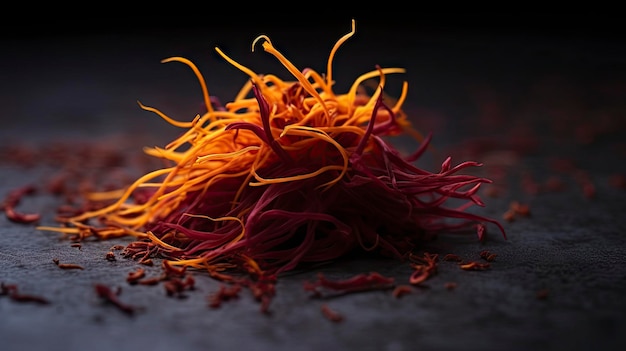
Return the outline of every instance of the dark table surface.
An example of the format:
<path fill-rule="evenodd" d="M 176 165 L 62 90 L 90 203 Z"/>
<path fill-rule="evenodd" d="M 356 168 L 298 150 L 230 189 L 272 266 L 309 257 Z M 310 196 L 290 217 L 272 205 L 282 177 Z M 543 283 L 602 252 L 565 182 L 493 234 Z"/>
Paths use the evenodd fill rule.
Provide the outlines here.
<path fill-rule="evenodd" d="M 390 78 L 390 94 L 397 93 L 400 80 L 409 81 L 409 95 L 404 107 L 418 130 L 433 131 L 435 151 L 419 163 L 433 172 L 447 154 L 457 162 L 469 159 L 483 162 L 500 194 L 481 193 L 487 206 L 476 211 L 501 220 L 507 232 L 506 240 L 493 229 L 482 243 L 473 235 L 460 237 L 442 234 L 436 241 L 424 244 L 424 251 L 474 258 L 485 249 L 498 255 L 487 271 L 463 271 L 453 262 L 439 261 L 437 274 L 410 294 L 396 299 L 388 290 L 350 294 L 326 300 L 312 298 L 301 286 L 320 272 L 337 279 L 375 270 L 406 284 L 412 268 L 405 262 L 372 257 L 359 257 L 281 276 L 269 314 L 260 313 L 258 303 L 248 294 L 217 309 L 207 307 L 207 298 L 220 284 L 201 273 L 196 274 L 196 288 L 183 299 L 169 297 L 158 287 L 128 285 L 124 277 L 138 265 L 128 259 L 104 260 L 104 254 L 115 244 L 128 244 L 127 238 L 85 242 L 79 250 L 58 235 L 0 217 L 0 283 L 17 285 L 21 293 L 45 297 L 50 304 L 21 303 L 0 295 L 0 341 L 2 350 L 213 350 L 217 349 L 308 350 L 333 349 L 386 350 L 562 350 L 617 349 L 626 345 L 626 222 L 624 212 L 626 81 L 626 51 L 623 38 L 604 27 L 538 22 L 515 27 L 504 16 L 492 26 L 450 21 L 384 25 L 373 20 L 357 21 L 357 34 L 339 50 L 335 63 L 337 90 L 346 89 L 356 77 L 377 65 L 405 67 L 408 72 L 400 78 Z M 3 34 L 0 62 L 0 142 L 3 151 L 0 163 L 0 196 L 27 184 L 43 185 L 61 166 L 49 155 L 60 150 L 69 162 L 82 162 L 87 173 L 93 160 L 76 156 L 93 147 L 104 147 L 127 156 L 141 153 L 141 146 L 165 145 L 181 131 L 138 107 L 137 101 L 159 108 L 180 120 L 191 120 L 203 105 L 198 83 L 189 69 L 178 63 L 161 64 L 160 59 L 179 55 L 193 60 L 204 74 L 211 94 L 229 102 L 247 77 L 215 54 L 215 45 L 252 70 L 289 76 L 273 57 L 259 50 L 250 53 L 250 44 L 257 35 L 264 34 L 299 68 L 310 67 L 324 73 L 327 55 L 337 39 L 350 30 L 350 18 L 340 21 L 274 24 L 214 25 L 169 29 L 164 26 L 51 31 L 37 36 Z M 20 202 L 20 210 L 41 213 L 41 224 L 53 225 L 55 210 L 62 200 L 41 190 Z M 121 300 L 143 308 L 132 317 L 100 302 L 92 287 L 96 282 L 122 288 Z M 513 200 L 530 206 L 531 215 L 508 221 L 502 218 Z M 319 310 L 325 303 L 346 317 L 340 324 L 327 320 Z M 54 259 L 83 265 L 84 270 L 59 270 Z M 394 141 L 402 152 L 417 147 L 411 140 Z M 456 289 L 446 289 L 447 282 L 456 282 Z"/>

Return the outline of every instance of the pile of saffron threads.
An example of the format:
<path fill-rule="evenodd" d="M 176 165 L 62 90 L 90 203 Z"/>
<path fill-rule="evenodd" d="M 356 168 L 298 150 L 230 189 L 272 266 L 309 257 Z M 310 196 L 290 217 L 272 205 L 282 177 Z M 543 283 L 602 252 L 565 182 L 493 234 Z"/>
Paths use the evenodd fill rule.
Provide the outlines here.
<path fill-rule="evenodd" d="M 164 147 L 145 148 L 145 152 L 164 161 L 165 166 L 141 176 L 125 189 L 88 194 L 86 210 L 57 218 L 59 226 L 41 226 L 42 230 L 55 231 L 80 239 L 94 236 L 101 239 L 131 236 L 137 238 L 125 250 L 135 258 L 160 257 L 171 266 L 204 270 L 225 282 L 242 275 L 266 280 L 305 264 L 328 262 L 358 251 L 374 255 L 404 258 L 422 243 L 442 232 L 484 232 L 486 223 L 496 224 L 504 236 L 504 228 L 495 220 L 466 211 L 471 205 L 485 206 L 477 194 L 480 185 L 491 180 L 460 172 L 467 168 L 481 166 L 478 162 L 469 161 L 454 165 L 448 157 L 436 173 L 417 168 L 414 163 L 428 148 L 431 136 L 424 136 L 412 127 L 401 107 L 407 93 L 406 81 L 399 99 L 389 105 L 383 93 L 386 75 L 404 73 L 404 68 L 377 68 L 358 77 L 346 94 L 336 94 L 333 90 L 333 58 L 341 45 L 355 33 L 354 20 L 351 31 L 339 39 L 330 53 L 325 76 L 310 69 L 299 70 L 275 48 L 267 36 L 260 36 L 252 44 L 252 49 L 261 43 L 264 50 L 278 59 L 293 77 L 293 81 L 285 81 L 272 74 L 259 75 L 215 49 L 224 59 L 251 77 L 232 102 L 221 105 L 209 95 L 204 79 L 195 65 L 183 57 L 171 57 L 161 62 L 181 62 L 191 68 L 200 82 L 207 111 L 188 122 L 176 121 L 157 109 L 140 104 L 140 108 L 154 113 L 185 132 Z M 410 134 L 420 143 L 414 154 L 403 156 L 386 140 L 400 134 Z M 378 89 L 368 95 L 363 88 L 365 81 L 377 80 Z M 448 206 L 452 199 L 458 205 Z"/>

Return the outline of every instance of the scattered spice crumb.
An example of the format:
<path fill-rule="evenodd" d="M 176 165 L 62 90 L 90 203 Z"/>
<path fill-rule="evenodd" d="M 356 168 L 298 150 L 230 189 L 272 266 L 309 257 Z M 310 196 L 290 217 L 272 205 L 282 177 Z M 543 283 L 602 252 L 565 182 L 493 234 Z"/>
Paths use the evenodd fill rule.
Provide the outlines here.
<path fill-rule="evenodd" d="M 412 254 L 409 255 L 410 264 L 413 269 L 413 271 L 409 279 L 409 283 L 412 285 L 418 285 L 422 283 L 432 276 L 437 273 L 437 265 L 438 255 L 425 252 L 422 257 Z"/>
<path fill-rule="evenodd" d="M 484 240 L 486 232 L 487 232 L 486 225 L 483 223 L 479 223 L 477 224 L 476 225 L 476 231 L 478 239 L 478 240 L 482 242 Z M 506 238 L 506 235 L 503 236 Z"/>
<path fill-rule="evenodd" d="M 162 267 L 166 275 L 171 276 L 176 276 L 180 277 L 185 276 L 187 266 L 177 267 L 173 266 L 168 260 L 163 260 L 162 263 Z"/>
<path fill-rule="evenodd" d="M 25 294 L 19 293 L 17 285 L 13 284 L 5 284 L 4 282 L 0 282 L 0 296 L 7 296 L 13 301 L 21 303 L 33 303 L 45 305 L 50 303 L 50 301 L 43 297 L 35 295 Z"/>
<path fill-rule="evenodd" d="M 210 295 L 208 299 L 209 303 L 209 307 L 216 308 L 220 307 L 222 303 L 231 300 L 239 298 L 242 288 L 240 284 L 236 283 L 231 285 L 224 284 L 220 284 L 218 291 Z"/>
<path fill-rule="evenodd" d="M 516 214 L 514 215 L 518 215 L 526 217 L 530 216 L 530 208 L 528 204 L 524 204 L 518 201 L 512 201 L 510 204 L 510 210 L 511 210 Z"/>
<path fill-rule="evenodd" d="M 13 284 L 5 284 L 4 282 L 0 282 L 0 296 L 10 295 L 12 293 L 16 291 L 17 291 L 17 285 Z"/>
<path fill-rule="evenodd" d="M 106 302 L 111 304 L 116 307 L 121 311 L 129 315 L 133 315 L 137 310 L 137 308 L 131 305 L 124 303 L 120 300 L 118 296 L 121 292 L 121 288 L 114 292 L 109 286 L 102 284 L 96 284 L 94 287 L 97 295 Z"/>
<path fill-rule="evenodd" d="M 498 255 L 487 250 L 484 250 L 479 253 L 479 255 L 480 257 L 488 262 L 493 262 L 496 258 L 497 256 Z"/>
<path fill-rule="evenodd" d="M 16 223 L 27 224 L 38 222 L 42 216 L 37 213 L 25 213 L 19 212 L 15 209 L 24 196 L 35 193 L 36 189 L 33 185 L 20 187 L 15 189 L 8 194 L 0 205 L 0 209 L 4 211 L 7 218 L 11 221 Z"/>
<path fill-rule="evenodd" d="M 399 285 L 395 287 L 392 292 L 392 296 L 399 298 L 405 295 L 409 294 L 413 292 L 413 288 L 411 286 L 407 285 Z"/>
<path fill-rule="evenodd" d="M 153 260 L 149 258 L 147 259 L 142 259 L 138 262 L 141 264 L 148 266 L 153 266 L 154 264 Z"/>
<path fill-rule="evenodd" d="M 444 288 L 448 290 L 452 290 L 456 289 L 457 285 L 457 283 L 455 282 L 447 282 L 445 283 L 444 284 Z"/>
<path fill-rule="evenodd" d="M 331 308 L 326 304 L 322 304 L 321 307 L 321 311 L 324 317 L 333 322 L 340 322 L 344 320 L 344 316 L 338 312 Z"/>
<path fill-rule="evenodd" d="M 504 212 L 502 216 L 503 220 L 507 221 L 508 222 L 513 222 L 515 219 L 515 212 L 510 209 L 509 209 L 505 212 Z"/>
<path fill-rule="evenodd" d="M 135 284 L 141 279 L 145 277 L 145 269 L 140 267 L 133 271 L 128 273 L 126 278 L 127 282 L 131 284 Z"/>
<path fill-rule="evenodd" d="M 489 263 L 482 263 L 474 261 L 470 262 L 464 263 L 459 265 L 460 268 L 464 270 L 473 271 L 481 271 L 486 270 L 491 267 Z"/>
<path fill-rule="evenodd" d="M 58 258 L 54 258 L 52 261 L 60 268 L 65 269 L 77 269 L 82 270 L 85 268 L 82 266 L 77 264 L 65 263 L 60 263 L 60 261 Z"/>
<path fill-rule="evenodd" d="M 507 210 L 501 217 L 508 222 L 512 222 L 519 216 L 525 217 L 529 217 L 531 213 L 530 211 L 530 207 L 528 204 L 524 204 L 518 201 L 511 201 Z"/>
<path fill-rule="evenodd" d="M 41 304 L 49 304 L 50 302 L 45 298 L 39 296 L 33 295 L 14 293 L 13 293 L 9 295 L 12 300 L 15 301 L 24 303 L 29 302 L 31 302 Z"/>
<path fill-rule="evenodd" d="M 186 298 L 185 291 L 192 290 L 195 288 L 195 280 L 190 274 L 183 279 L 176 277 L 171 277 L 164 280 L 164 286 L 167 296 L 171 297 Z"/>
<path fill-rule="evenodd" d="M 544 184 L 544 188 L 548 191 L 553 192 L 559 192 L 565 190 L 566 186 L 565 183 L 561 177 L 556 175 L 552 175 L 546 180 Z"/>
<path fill-rule="evenodd" d="M 376 272 L 372 272 L 367 274 L 365 273 L 356 275 L 350 278 L 341 280 L 331 280 L 326 278 L 322 273 L 318 273 L 316 281 L 312 282 L 307 281 L 304 285 L 304 290 L 313 292 L 315 296 L 322 296 L 324 290 L 336 293 L 343 294 L 355 292 L 384 289 L 391 289 L 394 285 L 395 279 L 391 277 L 386 277 Z"/>
<path fill-rule="evenodd" d="M 108 251 L 105 256 L 105 259 L 108 261 L 116 261 L 116 259 L 115 255 L 113 251 Z"/>

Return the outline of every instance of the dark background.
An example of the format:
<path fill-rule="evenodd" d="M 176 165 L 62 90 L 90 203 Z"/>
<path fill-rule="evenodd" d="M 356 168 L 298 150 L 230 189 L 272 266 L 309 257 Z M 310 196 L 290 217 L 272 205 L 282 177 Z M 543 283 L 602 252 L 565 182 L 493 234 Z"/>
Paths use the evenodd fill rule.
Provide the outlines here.
<path fill-rule="evenodd" d="M 160 59 L 179 55 L 193 60 L 205 76 L 210 93 L 228 102 L 248 78 L 217 55 L 215 45 L 252 70 L 289 76 L 271 55 L 249 49 L 258 34 L 265 34 L 296 66 L 325 72 L 327 56 L 335 41 L 350 30 L 350 19 L 356 18 L 356 34 L 339 50 L 334 63 L 338 92 L 376 65 L 406 67 L 407 74 L 389 78 L 388 93 L 397 94 L 401 80 L 409 81 L 409 96 L 404 107 L 419 131 L 433 131 L 435 151 L 419 164 L 433 171 L 447 154 L 457 162 L 469 159 L 485 162 L 485 171 L 504 192 L 494 198 L 483 194 L 487 206 L 476 211 L 500 219 L 512 200 L 530 204 L 532 215 L 505 224 L 507 240 L 493 231 L 482 244 L 472 235 L 461 238 L 446 235 L 423 248 L 441 254 L 454 253 L 469 258 L 486 249 L 499 255 L 488 272 L 464 272 L 449 262 L 441 262 L 438 273 L 424 288 L 397 300 L 387 291 L 357 294 L 324 301 L 309 298 L 301 285 L 318 271 L 304 271 L 281 278 L 271 315 L 263 315 L 249 295 L 215 310 L 206 307 L 206 296 L 218 287 L 216 282 L 198 273 L 198 288 L 185 299 L 168 299 L 160 288 L 127 286 L 123 277 L 137 265 L 129 260 L 105 261 L 102 255 L 115 243 L 128 243 L 124 239 L 86 243 L 80 251 L 55 235 L 0 219 L 0 282 L 17 284 L 22 292 L 45 296 L 51 305 L 18 304 L 0 295 L 0 338 L 6 350 L 43 349 L 53 350 L 168 349 L 251 349 L 472 350 L 550 350 L 624 347 L 625 337 L 626 250 L 623 177 L 625 173 L 626 51 L 618 17 L 612 14 L 537 12 L 495 13 L 430 12 L 382 4 L 345 15 L 319 3 L 305 9 L 285 8 L 284 12 L 262 12 L 262 2 L 248 12 L 198 8 L 129 8 L 114 6 L 70 12 L 59 6 L 48 16 L 27 16 L 29 12 L 14 13 L 15 23 L 1 27 L 0 88 L 0 195 L 25 184 L 41 184 L 61 166 L 49 157 L 52 146 L 62 141 L 67 157 L 98 142 L 129 155 L 139 152 L 143 145 L 164 145 L 181 132 L 159 118 L 138 108 L 136 101 L 159 108 L 179 120 L 189 120 L 202 109 L 198 83 L 187 67 L 177 63 L 161 64 Z M 411 270 L 405 263 L 364 257 L 319 268 L 335 279 L 373 270 L 406 281 Z M 132 318 L 99 303 L 91 287 L 97 282 L 123 286 L 123 300 L 146 308 Z M 24 200 L 21 209 L 42 212 L 44 224 L 51 224 L 59 199 L 43 192 Z M 343 313 L 346 319 L 337 325 L 323 318 L 319 310 L 322 301 Z M 86 266 L 84 271 L 61 271 L 51 263 L 52 257 Z M 33 162 L 25 164 L 15 157 L 16 146 L 29 150 Z M 397 140 L 399 150 L 409 151 L 416 147 L 412 140 Z M 458 283 L 457 289 L 448 292 L 443 285 L 450 280 Z M 564 183 L 558 191 L 548 185 L 557 178 Z M 594 197 L 584 192 L 585 183 L 594 185 Z M 536 298 L 539 291 L 548 291 L 547 299 Z M 532 178 L 536 187 L 529 191 L 527 179 Z"/>

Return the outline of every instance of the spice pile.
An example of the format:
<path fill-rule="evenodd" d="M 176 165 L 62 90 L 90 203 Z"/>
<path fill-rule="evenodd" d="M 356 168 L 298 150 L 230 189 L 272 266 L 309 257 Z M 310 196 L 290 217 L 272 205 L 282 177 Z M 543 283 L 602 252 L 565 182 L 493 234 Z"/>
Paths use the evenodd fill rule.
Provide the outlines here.
<path fill-rule="evenodd" d="M 376 68 L 357 78 L 346 94 L 337 94 L 333 89 L 333 59 L 341 45 L 355 33 L 354 21 L 351 30 L 337 42 L 330 53 L 325 74 L 296 67 L 276 49 L 268 37 L 262 35 L 252 43 L 277 58 L 293 77 L 293 81 L 285 81 L 272 74 L 257 74 L 216 49 L 224 59 L 250 77 L 234 100 L 223 105 L 211 96 L 197 67 L 184 57 L 173 57 L 162 61 L 183 63 L 191 68 L 201 83 L 206 111 L 189 122 L 177 121 L 155 108 L 139 104 L 185 132 L 163 147 L 145 148 L 147 154 L 161 161 L 166 166 L 145 173 L 121 189 L 81 192 L 82 198 L 72 198 L 72 206 L 64 206 L 57 217 L 60 226 L 39 226 L 41 230 L 63 233 L 76 244 L 87 238 L 105 239 L 131 236 L 137 240 L 122 249 L 122 254 L 143 264 L 153 264 L 153 258 L 162 259 L 163 276 L 144 284 L 164 283 L 170 296 L 194 287 L 190 270 L 206 272 L 223 283 L 222 288 L 210 297 L 210 306 L 217 307 L 222 302 L 237 296 L 242 288 L 248 288 L 260 302 L 262 311 L 268 312 L 278 275 L 305 265 L 332 261 L 357 251 L 409 261 L 414 269 L 410 284 L 418 285 L 436 272 L 438 255 L 415 253 L 421 244 L 443 232 L 475 233 L 481 240 L 488 225 L 496 226 L 504 236 L 504 229 L 497 220 L 468 211 L 471 206 L 485 206 L 478 195 L 480 186 L 491 181 L 464 171 L 482 165 L 471 160 L 454 165 L 450 157 L 442 160 L 441 169 L 432 173 L 414 164 L 428 149 L 432 135 L 423 135 L 413 128 L 402 108 L 408 90 L 405 82 L 400 98 L 388 102 L 384 93 L 386 75 L 404 73 L 403 68 Z M 394 295 L 399 296 L 408 291 L 404 285 L 396 286 L 394 279 L 375 273 L 365 273 L 344 281 L 332 281 L 320 275 L 317 281 L 307 282 L 305 289 L 315 294 L 394 288 Z M 413 154 L 403 155 L 389 142 L 393 136 L 412 135 L 420 145 Z M 37 214 L 19 214 L 13 209 L 19 200 L 19 193 L 4 205 L 5 212 L 18 222 L 37 222 Z M 130 312 L 134 309 L 118 302 L 109 288 L 98 285 L 97 294 Z M 486 262 L 459 262 L 463 270 L 485 270 L 490 264 Z M 143 271 L 139 270 L 127 279 L 134 284 L 143 282 Z M 324 305 L 324 314 L 337 322 L 342 318 Z M 369 94 L 363 86 L 375 79 L 377 89 Z"/>

